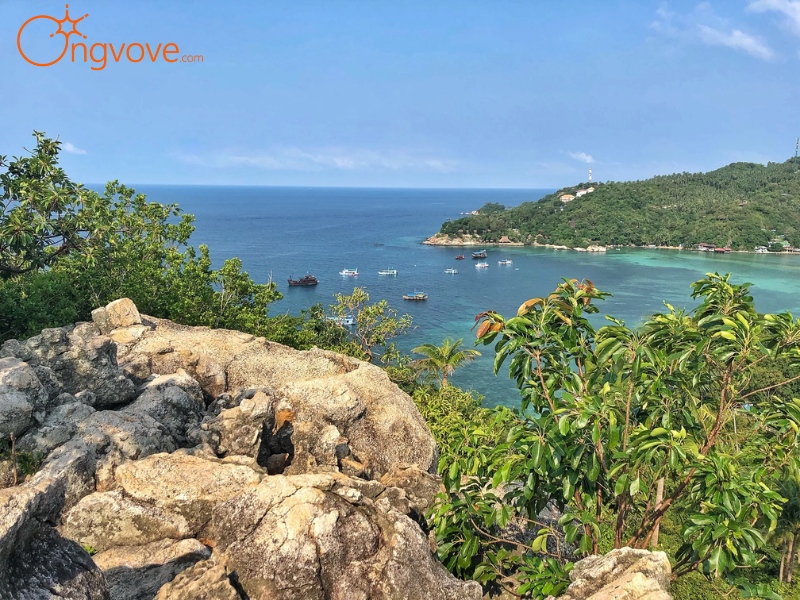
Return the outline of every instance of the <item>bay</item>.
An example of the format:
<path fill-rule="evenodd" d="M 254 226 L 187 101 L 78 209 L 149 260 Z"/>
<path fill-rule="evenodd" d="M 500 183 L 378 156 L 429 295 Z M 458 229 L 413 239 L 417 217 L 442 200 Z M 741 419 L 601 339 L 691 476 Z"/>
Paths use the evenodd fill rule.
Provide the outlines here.
<path fill-rule="evenodd" d="M 179 204 L 184 211 L 195 215 L 194 245 L 207 244 L 217 267 L 227 258 L 238 256 L 257 283 L 273 278 L 285 298 L 270 306 L 270 314 L 293 313 L 316 303 L 331 304 L 335 293 L 350 293 L 355 285 L 366 288 L 373 300 L 385 298 L 400 311 L 413 315 L 414 329 L 398 342 L 405 352 L 422 343 L 439 343 L 446 337 L 461 338 L 472 347 L 474 316 L 488 309 L 511 315 L 526 299 L 551 292 L 562 278 L 591 279 L 597 287 L 614 295 L 601 304 L 601 310 L 634 325 L 650 314 L 664 310 L 664 300 L 676 307 L 692 307 L 689 284 L 708 272 L 733 273 L 735 282 L 751 281 L 757 308 L 763 312 L 789 311 L 800 315 L 800 255 L 712 254 L 676 250 L 622 249 L 591 253 L 524 247 L 487 248 L 489 269 L 475 269 L 468 253 L 476 248 L 461 249 L 424 246 L 421 241 L 438 230 L 442 222 L 495 201 L 510 207 L 525 201 L 534 201 L 553 190 L 536 190 L 311 188 L 136 185 L 151 201 Z M 452 382 L 485 395 L 485 405 L 518 405 L 518 394 L 504 370 L 496 377 L 492 374 L 492 347 L 480 347 L 482 357 L 456 372 Z M 313 288 L 289 288 L 286 279 L 314 273 L 321 282 Z M 403 302 L 402 295 L 421 290 L 429 295 L 427 302 Z M 343 268 L 358 268 L 358 278 L 343 277 L 338 274 Z M 379 269 L 397 268 L 398 276 L 378 276 Z M 513 264 L 501 267 L 497 260 L 511 258 Z M 457 276 L 443 273 L 447 267 L 457 268 Z M 467 260 L 455 261 L 456 254 L 466 254 Z M 602 316 L 593 320 L 601 326 Z"/>

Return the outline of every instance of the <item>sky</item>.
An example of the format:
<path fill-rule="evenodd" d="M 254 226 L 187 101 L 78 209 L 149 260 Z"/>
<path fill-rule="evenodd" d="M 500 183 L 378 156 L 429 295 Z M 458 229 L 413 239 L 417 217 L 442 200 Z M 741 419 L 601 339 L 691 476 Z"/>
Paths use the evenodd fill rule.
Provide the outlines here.
<path fill-rule="evenodd" d="M 336 0 L 240 0 L 236 2 L 71 0 L 68 12 L 80 34 L 55 33 L 66 12 L 64 0 L 0 0 L 0 68 L 3 114 L 0 124 L 0 155 L 18 156 L 33 144 L 32 131 L 42 131 L 62 142 L 61 163 L 73 180 L 90 184 L 116 179 L 124 183 L 392 187 L 557 188 L 585 181 L 591 166 L 595 181 L 640 179 L 673 172 L 710 170 L 735 161 L 783 161 L 794 154 L 800 123 L 800 0 L 730 0 L 711 2 L 460 0 Z"/>

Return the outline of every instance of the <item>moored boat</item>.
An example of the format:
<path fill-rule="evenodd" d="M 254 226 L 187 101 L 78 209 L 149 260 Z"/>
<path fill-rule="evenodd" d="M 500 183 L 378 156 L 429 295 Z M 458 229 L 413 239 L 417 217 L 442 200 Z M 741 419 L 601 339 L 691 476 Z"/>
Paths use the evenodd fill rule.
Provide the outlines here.
<path fill-rule="evenodd" d="M 387 269 L 379 271 L 378 274 L 381 275 L 396 276 L 397 274 L 397 269 L 388 268 Z"/>
<path fill-rule="evenodd" d="M 357 269 L 344 269 L 338 273 L 341 275 L 344 276 L 358 276 L 358 273 L 359 274 Z"/>
<path fill-rule="evenodd" d="M 291 275 L 288 280 L 289 286 L 316 286 L 319 282 L 317 278 L 313 275 L 307 274 L 305 276 L 297 280 L 293 279 Z"/>
<path fill-rule="evenodd" d="M 449 274 L 458 274 L 458 273 L 457 269 L 453 268 L 449 268 L 445 269 L 444 273 Z"/>
<path fill-rule="evenodd" d="M 423 292 L 416 292 L 416 291 L 412 294 L 408 294 L 403 296 L 403 300 L 418 301 L 424 301 L 428 299 L 428 295 Z"/>
<path fill-rule="evenodd" d="M 498 264 L 503 265 L 509 265 L 513 264 L 513 263 L 512 259 L 508 259 L 509 258 L 502 260 L 502 259 L 498 261 Z"/>
<path fill-rule="evenodd" d="M 353 315 L 347 315 L 343 317 L 327 317 L 327 320 L 335 323 L 342 326 L 346 327 L 355 326 L 357 321 Z"/>
<path fill-rule="evenodd" d="M 483 259 L 487 258 L 487 252 L 485 249 L 480 251 L 474 252 L 472 252 L 472 258 L 475 259 Z"/>
<path fill-rule="evenodd" d="M 474 266 L 475 268 L 482 269 L 488 268 L 489 266 L 488 262 L 483 262 L 479 263 L 476 263 Z"/>
<path fill-rule="evenodd" d="M 465 256 L 463 255 L 457 255 L 455 258 L 455 260 L 464 260 L 465 258 Z"/>

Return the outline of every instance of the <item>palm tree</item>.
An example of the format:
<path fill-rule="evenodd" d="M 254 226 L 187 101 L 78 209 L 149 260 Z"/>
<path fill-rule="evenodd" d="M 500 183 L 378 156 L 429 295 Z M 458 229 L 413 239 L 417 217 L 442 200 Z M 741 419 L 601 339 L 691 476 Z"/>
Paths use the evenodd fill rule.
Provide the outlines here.
<path fill-rule="evenodd" d="M 480 352 L 473 349 L 460 348 L 463 338 L 456 341 L 446 337 L 440 347 L 433 344 L 424 344 L 413 349 L 412 352 L 424 355 L 424 358 L 415 360 L 412 364 L 422 372 L 441 375 L 441 386 L 448 386 L 447 378 L 453 373 L 456 368 L 480 355 Z"/>

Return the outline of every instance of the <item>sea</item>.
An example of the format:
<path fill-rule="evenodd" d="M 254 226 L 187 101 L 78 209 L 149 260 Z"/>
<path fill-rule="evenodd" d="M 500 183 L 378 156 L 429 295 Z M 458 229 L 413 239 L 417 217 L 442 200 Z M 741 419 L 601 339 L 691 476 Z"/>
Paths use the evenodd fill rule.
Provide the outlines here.
<path fill-rule="evenodd" d="M 487 247 L 489 269 L 475 269 L 469 253 L 479 248 L 453 248 L 422 245 L 423 240 L 438 231 L 442 223 L 494 201 L 509 207 L 536 200 L 555 190 L 537 189 L 397 189 L 147 185 L 134 186 L 151 201 L 176 204 L 196 218 L 192 244 L 208 244 L 216 267 L 229 257 L 239 257 L 250 276 L 257 282 L 275 281 L 284 298 L 269 306 L 269 314 L 294 313 L 316 303 L 332 305 L 336 293 L 351 293 L 356 285 L 366 289 L 372 300 L 387 299 L 392 307 L 413 317 L 413 329 L 396 342 L 406 352 L 423 343 L 439 344 L 445 338 L 462 339 L 466 347 L 474 347 L 474 316 L 489 309 L 511 316 L 526 299 L 549 294 L 563 278 L 587 279 L 613 295 L 600 304 L 602 313 L 592 318 L 596 326 L 601 326 L 607 313 L 634 326 L 650 315 L 665 310 L 664 303 L 691 309 L 690 283 L 710 272 L 732 273 L 736 282 L 751 282 L 757 309 L 762 312 L 788 311 L 800 316 L 800 255 L 712 254 L 689 251 L 629 248 L 593 253 L 526 247 Z M 494 376 L 492 347 L 477 347 L 482 356 L 455 372 L 452 383 L 482 394 L 486 406 L 519 404 L 519 395 L 504 368 Z M 310 273 L 320 280 L 316 287 L 288 287 L 287 279 Z M 429 294 L 426 302 L 404 302 L 403 295 L 417 292 Z M 342 269 L 358 269 L 358 277 L 340 276 Z M 381 276 L 377 271 L 396 268 L 398 276 Z M 449 266 L 458 269 L 457 275 L 444 274 Z M 512 265 L 497 264 L 501 259 L 512 259 Z M 457 254 L 466 254 L 466 260 L 455 261 Z"/>

